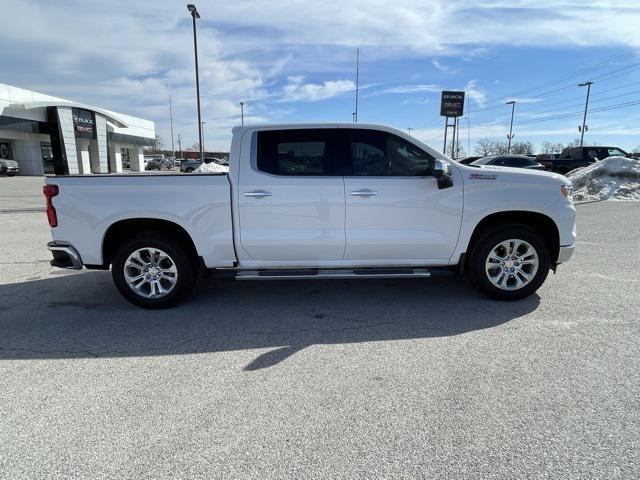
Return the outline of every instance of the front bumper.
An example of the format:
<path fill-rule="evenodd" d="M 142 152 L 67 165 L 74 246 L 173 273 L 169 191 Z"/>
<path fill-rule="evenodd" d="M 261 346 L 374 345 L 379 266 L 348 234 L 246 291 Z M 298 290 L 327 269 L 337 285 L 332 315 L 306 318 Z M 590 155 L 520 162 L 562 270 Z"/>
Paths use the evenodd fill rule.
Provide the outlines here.
<path fill-rule="evenodd" d="M 574 243 L 573 245 L 567 246 L 560 246 L 559 249 L 559 253 L 558 258 L 556 262 L 556 264 L 560 264 L 565 262 L 567 261 L 572 257 L 575 245 Z"/>
<path fill-rule="evenodd" d="M 72 245 L 67 242 L 57 241 L 52 241 L 47 244 L 47 248 L 52 252 L 53 258 L 50 262 L 51 266 L 69 269 L 80 270 L 84 267 L 79 253 Z"/>

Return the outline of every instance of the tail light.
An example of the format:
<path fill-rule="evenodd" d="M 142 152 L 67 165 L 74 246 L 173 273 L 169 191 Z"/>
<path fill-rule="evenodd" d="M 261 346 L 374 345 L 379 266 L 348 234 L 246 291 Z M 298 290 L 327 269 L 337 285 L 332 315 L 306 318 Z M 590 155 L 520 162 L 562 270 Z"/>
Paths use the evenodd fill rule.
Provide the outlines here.
<path fill-rule="evenodd" d="M 59 194 L 59 189 L 57 185 L 44 185 L 43 188 L 43 193 L 45 197 L 46 201 L 46 212 L 49 225 L 53 228 L 57 227 L 58 223 L 56 210 L 52 204 L 52 198 Z"/>

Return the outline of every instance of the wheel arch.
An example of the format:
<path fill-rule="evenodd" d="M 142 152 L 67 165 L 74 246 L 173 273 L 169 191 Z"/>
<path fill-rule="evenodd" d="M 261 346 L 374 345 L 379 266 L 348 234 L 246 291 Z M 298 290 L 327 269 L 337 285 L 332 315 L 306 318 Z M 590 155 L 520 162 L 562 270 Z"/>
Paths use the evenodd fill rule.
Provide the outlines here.
<path fill-rule="evenodd" d="M 184 228 L 176 223 L 168 220 L 153 218 L 131 218 L 118 221 L 109 226 L 104 235 L 101 249 L 103 266 L 106 267 L 110 264 L 117 249 L 123 242 L 141 233 L 153 232 L 164 233 L 180 240 L 185 246 L 191 255 L 196 259 L 198 258 L 198 253 L 192 238 Z"/>
<path fill-rule="evenodd" d="M 542 234 L 549 247 L 550 256 L 552 260 L 552 264 L 555 264 L 559 254 L 560 238 L 559 230 L 554 220 L 550 217 L 544 214 L 538 212 L 515 210 L 517 211 L 505 211 L 493 213 L 486 216 L 479 222 L 474 229 L 467 246 L 465 258 L 465 270 L 468 263 L 469 255 L 475 244 L 482 235 L 488 231 L 506 225 L 516 225 L 529 227 Z"/>

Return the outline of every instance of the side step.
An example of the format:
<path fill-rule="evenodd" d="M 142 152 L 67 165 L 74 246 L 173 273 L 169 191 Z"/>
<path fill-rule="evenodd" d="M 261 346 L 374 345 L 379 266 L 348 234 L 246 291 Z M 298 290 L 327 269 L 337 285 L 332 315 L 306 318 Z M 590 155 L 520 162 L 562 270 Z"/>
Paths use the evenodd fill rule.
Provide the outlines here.
<path fill-rule="evenodd" d="M 241 271 L 236 274 L 236 280 L 274 280 L 297 279 L 352 279 L 375 278 L 426 278 L 431 276 L 430 272 L 426 269 L 422 268 L 404 268 L 398 269 L 379 268 L 348 269 L 298 269 L 286 270 L 282 269 L 264 270 L 249 270 Z"/>

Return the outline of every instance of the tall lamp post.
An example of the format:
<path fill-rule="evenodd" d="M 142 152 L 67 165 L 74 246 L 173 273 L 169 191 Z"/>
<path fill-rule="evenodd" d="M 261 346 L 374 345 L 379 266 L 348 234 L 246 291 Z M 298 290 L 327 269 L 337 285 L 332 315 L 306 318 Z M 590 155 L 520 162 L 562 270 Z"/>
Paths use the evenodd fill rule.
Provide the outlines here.
<path fill-rule="evenodd" d="M 244 126 L 244 102 L 240 102 L 241 112 L 241 126 Z"/>
<path fill-rule="evenodd" d="M 355 112 L 353 112 L 352 117 L 353 122 L 356 123 L 358 122 L 358 117 L 359 83 L 359 68 L 360 54 L 360 50 L 361 49 L 357 48 L 356 53 L 356 78 L 355 101 Z"/>
<path fill-rule="evenodd" d="M 582 125 L 581 132 L 580 146 L 582 147 L 583 146 L 583 142 L 586 125 L 586 119 L 587 115 L 590 92 L 591 85 L 594 83 L 592 81 L 588 81 L 577 85 L 581 87 L 587 86 L 587 93 L 584 113 Z"/>
<path fill-rule="evenodd" d="M 511 145 L 511 141 L 513 137 L 512 128 L 513 130 L 514 111 L 516 102 L 515 100 L 511 100 L 511 101 L 505 103 L 508 105 L 512 105 L 511 119 L 510 124 L 510 129 L 508 137 L 508 147 L 507 154 L 511 153 L 510 152 Z"/>
<path fill-rule="evenodd" d="M 196 26 L 196 19 L 201 17 L 200 16 L 194 4 L 187 4 L 187 10 L 191 13 L 193 24 L 194 51 L 195 63 L 196 86 L 197 102 L 197 106 L 199 134 L 200 156 L 200 160 L 204 162 L 204 153 L 202 129 L 200 96 L 199 75 L 198 60 Z"/>
<path fill-rule="evenodd" d="M 204 154 L 205 148 L 203 143 L 204 139 L 204 127 L 207 122 L 206 121 L 202 121 L 201 124 L 201 130 L 202 134 L 200 146 L 201 154 L 201 161 L 204 161 Z"/>

